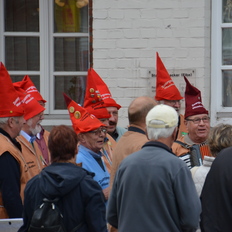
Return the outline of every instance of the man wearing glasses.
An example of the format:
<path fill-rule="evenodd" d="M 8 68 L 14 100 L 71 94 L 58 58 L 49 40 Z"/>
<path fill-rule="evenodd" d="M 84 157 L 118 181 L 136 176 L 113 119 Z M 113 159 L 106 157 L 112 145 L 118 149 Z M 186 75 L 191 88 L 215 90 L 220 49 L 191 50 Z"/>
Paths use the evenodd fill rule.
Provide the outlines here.
<path fill-rule="evenodd" d="M 173 143 L 172 149 L 175 154 L 185 161 L 190 168 L 197 165 L 197 166 L 201 165 L 203 160 L 204 156 L 211 156 L 210 152 L 209 147 L 206 141 L 209 135 L 210 129 L 210 117 L 208 116 L 208 112 L 204 107 L 202 103 L 201 96 L 201 92 L 195 87 L 190 84 L 186 77 L 184 77 L 186 83 L 185 98 L 185 109 L 184 122 L 189 133 L 187 134 Z M 195 145 L 197 154 L 199 163 L 195 164 L 194 159 L 190 152 Z"/>
<path fill-rule="evenodd" d="M 81 164 L 82 168 L 86 169 L 88 171 L 93 174 L 93 179 L 98 182 L 102 189 L 106 200 L 108 200 L 110 175 L 103 160 L 103 155 L 101 151 L 104 145 L 104 141 L 107 132 L 104 124 L 92 114 L 91 114 L 84 108 L 79 105 L 74 101 L 64 94 L 64 96 L 67 106 L 72 123 L 74 129 L 78 136 L 79 141 L 77 159 L 76 157 L 76 162 Z"/>

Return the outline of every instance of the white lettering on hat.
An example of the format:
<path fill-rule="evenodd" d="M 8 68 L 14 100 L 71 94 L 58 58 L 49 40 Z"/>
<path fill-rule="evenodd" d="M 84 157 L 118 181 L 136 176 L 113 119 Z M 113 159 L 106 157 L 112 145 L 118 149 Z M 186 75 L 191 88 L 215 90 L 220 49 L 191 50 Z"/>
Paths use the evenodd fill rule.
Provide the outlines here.
<path fill-rule="evenodd" d="M 167 81 L 162 87 L 164 89 L 166 89 L 174 85 L 175 85 L 173 81 L 171 80 Z"/>
<path fill-rule="evenodd" d="M 19 106 L 21 105 L 21 102 L 19 97 L 17 97 L 15 101 L 14 100 L 13 104 L 18 107 Z"/>
<path fill-rule="evenodd" d="M 197 102 L 193 104 L 192 105 L 192 109 L 201 108 L 202 107 L 203 109 L 203 106 L 201 102 Z"/>
<path fill-rule="evenodd" d="M 35 86 L 30 86 L 32 87 L 27 88 L 26 91 L 27 92 L 29 93 L 34 92 L 38 92 L 38 91 Z"/>

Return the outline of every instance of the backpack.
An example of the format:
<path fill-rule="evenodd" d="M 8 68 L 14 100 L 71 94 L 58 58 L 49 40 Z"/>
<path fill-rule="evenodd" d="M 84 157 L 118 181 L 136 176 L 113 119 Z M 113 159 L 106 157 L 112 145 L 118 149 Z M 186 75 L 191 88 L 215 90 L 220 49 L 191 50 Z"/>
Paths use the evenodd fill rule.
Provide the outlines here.
<path fill-rule="evenodd" d="M 44 232 L 42 231 L 51 232 L 66 232 L 66 230 L 63 224 L 63 216 L 58 208 L 55 203 L 57 203 L 59 199 L 59 198 L 53 199 L 55 200 L 50 200 L 46 198 L 44 198 L 42 204 L 34 211 L 29 228 L 28 232 Z"/>
<path fill-rule="evenodd" d="M 191 146 L 187 144 L 177 140 L 175 142 L 179 144 L 183 147 L 189 150 L 189 152 L 183 155 L 179 156 L 179 158 L 183 160 L 187 165 L 190 169 L 195 166 L 201 166 L 202 164 L 202 158 L 199 145 L 195 144 L 194 144 Z"/>
<path fill-rule="evenodd" d="M 34 211 L 30 224 L 28 231 L 29 232 L 67 232 L 64 225 L 63 220 L 63 216 L 56 204 L 59 200 L 59 198 L 53 199 L 55 200 L 50 200 L 46 198 L 44 198 L 42 204 Z M 82 221 L 79 225 L 74 228 L 71 232 L 75 231 L 83 225 Z"/>

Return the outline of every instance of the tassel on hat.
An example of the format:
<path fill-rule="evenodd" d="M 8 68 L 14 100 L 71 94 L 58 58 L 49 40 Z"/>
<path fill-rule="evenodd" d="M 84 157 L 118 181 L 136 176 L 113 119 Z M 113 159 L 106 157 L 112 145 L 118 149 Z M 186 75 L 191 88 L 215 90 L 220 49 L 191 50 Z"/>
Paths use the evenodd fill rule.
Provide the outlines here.
<path fill-rule="evenodd" d="M 156 91 L 155 100 L 159 101 L 164 100 L 179 100 L 183 99 L 183 98 L 174 83 L 166 69 L 160 57 L 159 56 L 158 52 L 155 54 L 157 55 L 156 62 Z"/>
<path fill-rule="evenodd" d="M 107 108 L 108 107 L 117 107 L 115 108 L 119 109 L 122 107 L 118 104 L 117 104 L 115 100 L 113 99 L 108 87 L 104 81 L 102 79 L 96 72 L 95 70 L 91 68 L 91 72 L 94 77 L 95 82 L 98 90 L 99 90 L 102 98 Z"/>
<path fill-rule="evenodd" d="M 86 109 L 82 107 L 70 98 L 65 94 L 63 93 L 64 98 L 66 103 L 70 118 L 72 122 L 73 128 L 77 134 L 82 133 L 84 133 L 98 129 L 100 127 L 104 127 L 106 126 L 92 114 L 89 113 Z"/>
<path fill-rule="evenodd" d="M 208 114 L 208 112 L 204 107 L 202 103 L 201 92 L 196 87 L 192 86 L 186 77 L 184 77 L 185 83 L 186 81 L 185 98 L 185 113 L 184 117 L 186 118 L 193 115 L 204 114 Z"/>
<path fill-rule="evenodd" d="M 83 107 L 91 114 L 92 114 L 99 119 L 108 118 L 110 118 L 110 115 L 107 110 L 104 102 L 98 89 L 97 88 L 94 80 L 95 74 L 93 71 L 93 69 L 89 69 L 88 72 L 86 89 L 85 94 L 84 102 Z"/>
<path fill-rule="evenodd" d="M 36 88 L 34 84 L 28 75 L 26 75 L 23 79 L 22 81 L 16 82 L 15 81 L 14 86 L 19 87 L 25 90 L 26 92 L 31 94 L 37 101 L 42 101 L 40 102 L 46 103 L 46 101 L 41 95 L 37 88 Z"/>
<path fill-rule="evenodd" d="M 19 97 L 15 89 L 14 88 L 12 81 L 7 71 L 2 62 L 0 62 L 0 84 L 1 88 L 0 93 L 0 117 L 16 117 L 24 115 L 24 110 Z"/>

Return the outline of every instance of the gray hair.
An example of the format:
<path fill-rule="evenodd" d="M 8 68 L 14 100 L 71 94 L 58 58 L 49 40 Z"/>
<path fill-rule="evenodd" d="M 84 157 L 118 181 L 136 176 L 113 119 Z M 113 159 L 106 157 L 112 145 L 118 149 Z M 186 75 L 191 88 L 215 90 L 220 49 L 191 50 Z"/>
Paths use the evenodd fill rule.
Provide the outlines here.
<path fill-rule="evenodd" d="M 156 140 L 160 138 L 167 138 L 172 135 L 172 134 L 177 126 L 176 124 L 174 127 L 164 128 L 166 127 L 162 128 L 158 128 L 148 127 L 147 125 L 147 134 L 149 139 Z M 152 124 L 159 125 L 164 125 L 166 124 L 162 121 L 158 120 L 154 120 L 150 121 L 151 126 Z"/>
<path fill-rule="evenodd" d="M 16 122 L 19 122 L 19 117 L 0 117 L 0 128 L 1 128 L 5 127 L 3 126 L 6 125 L 9 118 L 14 118 Z"/>

